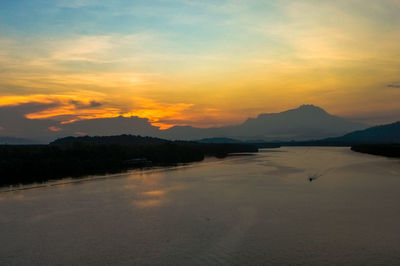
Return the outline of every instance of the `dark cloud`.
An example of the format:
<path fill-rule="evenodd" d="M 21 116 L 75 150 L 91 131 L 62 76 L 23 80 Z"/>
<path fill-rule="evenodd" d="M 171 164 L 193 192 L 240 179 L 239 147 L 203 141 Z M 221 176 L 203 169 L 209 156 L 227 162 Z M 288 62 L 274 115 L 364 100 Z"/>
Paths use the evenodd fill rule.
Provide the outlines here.
<path fill-rule="evenodd" d="M 387 87 L 390 88 L 400 88 L 400 84 L 388 84 Z"/>
<path fill-rule="evenodd" d="M 151 125 L 147 119 L 135 117 L 122 117 L 108 118 L 84 120 L 66 124 L 61 124 L 57 116 L 58 120 L 50 119 L 29 119 L 24 115 L 42 111 L 50 108 L 59 106 L 59 103 L 50 104 L 30 103 L 16 106 L 8 106 L 0 107 L 0 137 L 16 137 L 30 139 L 43 143 L 49 142 L 60 137 L 77 135 L 81 134 L 98 135 L 115 135 L 126 134 L 158 136 L 159 132 L 158 128 Z M 94 101 L 84 106 L 90 106 L 94 107 L 101 103 Z M 77 104 L 82 104 L 78 102 Z"/>
<path fill-rule="evenodd" d="M 79 109 L 83 109 L 94 108 L 102 106 L 103 104 L 99 102 L 95 101 L 94 100 L 89 102 L 89 104 L 81 102 L 82 101 L 71 100 L 70 103 L 71 104 L 75 106 L 75 108 Z"/>
<path fill-rule="evenodd" d="M 60 106 L 60 103 L 56 102 L 57 103 L 44 103 L 32 102 L 30 103 L 26 103 L 18 105 L 0 107 L 1 120 L 6 119 L 8 119 L 8 117 L 13 117 L 18 116 L 22 117 L 27 114 L 32 113 L 34 113 L 46 110 L 52 108 Z"/>
<path fill-rule="evenodd" d="M 8 106 L 0 107 L 0 125 L 4 128 L 0 132 L 0 136 L 6 136 L 19 137 L 38 140 L 46 142 L 48 137 L 54 136 L 54 133 L 49 130 L 49 127 L 56 126 L 60 123 L 53 120 L 46 119 L 34 120 L 26 118 L 25 115 L 31 113 L 42 111 L 52 107 L 57 106 L 57 104 L 28 103 L 16 106 Z"/>
<path fill-rule="evenodd" d="M 91 107 L 97 107 L 102 106 L 102 103 L 95 101 L 91 101 L 89 105 Z"/>

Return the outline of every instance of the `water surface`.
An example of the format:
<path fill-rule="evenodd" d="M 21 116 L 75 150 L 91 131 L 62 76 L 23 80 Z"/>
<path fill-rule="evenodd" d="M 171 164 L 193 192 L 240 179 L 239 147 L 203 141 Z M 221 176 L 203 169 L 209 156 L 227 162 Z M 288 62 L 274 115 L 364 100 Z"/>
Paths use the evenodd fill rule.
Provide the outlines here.
<path fill-rule="evenodd" d="M 44 187 L 0 193 L 0 265 L 123 265 L 142 264 L 187 265 L 309 264 L 400 265 L 400 160 L 391 159 L 352 152 L 347 148 L 286 147 L 279 149 L 265 150 L 253 156 L 236 156 L 225 159 L 209 159 L 203 162 L 172 168 L 130 172 L 105 178 L 73 183 L 65 180 Z M 309 177 L 315 178 L 311 183 Z"/>

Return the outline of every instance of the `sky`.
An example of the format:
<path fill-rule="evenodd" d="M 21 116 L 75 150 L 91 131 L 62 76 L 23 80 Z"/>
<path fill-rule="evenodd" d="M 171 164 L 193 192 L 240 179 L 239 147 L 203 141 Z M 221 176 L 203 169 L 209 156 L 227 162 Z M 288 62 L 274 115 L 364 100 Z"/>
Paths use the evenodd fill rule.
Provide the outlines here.
<path fill-rule="evenodd" d="M 247 118 L 263 113 L 279 112 L 305 104 L 315 104 L 334 114 L 371 124 L 380 124 L 400 120 L 400 0 L 337 0 L 333 1 L 315 0 L 233 0 L 229 1 L 149 0 L 0 0 L 0 110 L 19 110 L 29 121 L 51 119 L 66 124 L 88 119 L 136 116 L 147 119 L 154 125 L 164 129 L 176 125 L 189 125 L 199 127 L 221 126 L 241 123 Z M 55 126 L 48 130 L 57 131 Z M 4 129 L 0 121 L 0 131 Z"/>

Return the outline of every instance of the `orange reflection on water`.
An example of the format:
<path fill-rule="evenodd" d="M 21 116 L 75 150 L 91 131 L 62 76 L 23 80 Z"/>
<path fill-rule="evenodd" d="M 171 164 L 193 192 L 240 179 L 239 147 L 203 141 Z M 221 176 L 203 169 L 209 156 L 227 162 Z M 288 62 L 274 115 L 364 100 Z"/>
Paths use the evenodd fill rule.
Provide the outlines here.
<path fill-rule="evenodd" d="M 123 188 L 127 190 L 134 190 L 138 188 L 138 186 L 134 184 L 126 184 L 128 185 L 124 185 Z"/>
<path fill-rule="evenodd" d="M 134 204 L 139 207 L 153 207 L 160 206 L 164 205 L 167 201 L 167 196 L 166 198 L 167 191 L 165 190 L 151 190 L 149 191 L 141 192 L 140 195 L 143 199 L 136 200 L 135 199 Z"/>
<path fill-rule="evenodd" d="M 166 200 L 160 199 L 150 199 L 146 200 L 140 200 L 134 201 L 134 205 L 137 207 L 145 208 L 152 207 L 158 207 L 164 205 L 166 202 Z"/>
<path fill-rule="evenodd" d="M 11 192 L 9 193 L 5 192 L 4 194 L 2 193 L 4 195 L 0 195 L 0 201 L 8 199 L 6 200 L 25 200 L 26 198 L 23 193 L 17 192 Z"/>

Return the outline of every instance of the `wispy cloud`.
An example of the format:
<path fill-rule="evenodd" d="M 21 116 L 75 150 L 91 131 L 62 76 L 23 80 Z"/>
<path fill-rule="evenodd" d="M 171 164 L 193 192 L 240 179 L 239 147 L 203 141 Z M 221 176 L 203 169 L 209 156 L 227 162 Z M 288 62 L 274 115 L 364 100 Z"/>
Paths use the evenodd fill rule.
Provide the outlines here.
<path fill-rule="evenodd" d="M 57 0 L 55 1 L 57 6 L 63 8 L 80 8 L 88 6 L 96 5 L 96 1 L 92 0 Z"/>
<path fill-rule="evenodd" d="M 51 53 L 49 60 L 77 61 L 86 61 L 103 62 L 99 57 L 105 54 L 112 48 L 111 37 L 109 36 L 83 36 L 78 38 L 75 40 L 69 41 L 67 40 L 55 45 L 55 49 Z"/>

